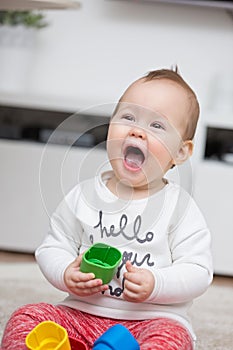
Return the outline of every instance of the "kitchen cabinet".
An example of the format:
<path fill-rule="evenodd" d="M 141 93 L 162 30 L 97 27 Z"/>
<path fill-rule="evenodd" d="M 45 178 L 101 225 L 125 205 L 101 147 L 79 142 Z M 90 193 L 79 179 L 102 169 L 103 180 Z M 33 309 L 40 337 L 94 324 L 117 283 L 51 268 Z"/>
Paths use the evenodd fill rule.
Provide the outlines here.
<path fill-rule="evenodd" d="M 218 118 L 214 123 L 213 115 L 207 124 L 202 127 L 202 139 L 199 141 L 202 148 L 202 157 L 195 167 L 194 178 L 194 196 L 204 215 L 211 232 L 212 238 L 212 250 L 214 266 L 214 271 L 216 274 L 233 276 L 233 256 L 232 252 L 233 242 L 233 214 L 232 216 L 233 203 L 233 125 L 222 118 Z"/>
<path fill-rule="evenodd" d="M 233 256 L 232 252 L 233 244 L 233 217 L 232 213 L 233 205 L 233 166 L 215 161 L 204 161 L 197 165 L 195 180 L 195 188 L 194 195 L 203 213 L 211 231 L 212 239 L 212 250 L 214 266 L 214 273 L 222 275 L 229 275 L 233 276 Z"/>

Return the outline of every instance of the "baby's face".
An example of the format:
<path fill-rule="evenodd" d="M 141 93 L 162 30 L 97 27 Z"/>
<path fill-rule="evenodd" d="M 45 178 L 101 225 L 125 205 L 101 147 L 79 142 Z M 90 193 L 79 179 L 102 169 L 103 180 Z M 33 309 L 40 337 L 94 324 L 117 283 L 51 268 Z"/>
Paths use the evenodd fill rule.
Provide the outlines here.
<path fill-rule="evenodd" d="M 164 174 L 170 169 L 182 143 L 182 138 L 185 132 L 188 115 L 189 105 L 186 91 L 176 83 L 165 80 L 154 80 L 147 82 L 140 80 L 130 86 L 123 95 L 115 113 L 111 121 L 108 134 L 107 146 L 108 154 L 112 167 L 118 179 L 123 179 L 128 181 L 135 187 L 145 186 L 149 183 L 151 186 L 162 179 Z"/>

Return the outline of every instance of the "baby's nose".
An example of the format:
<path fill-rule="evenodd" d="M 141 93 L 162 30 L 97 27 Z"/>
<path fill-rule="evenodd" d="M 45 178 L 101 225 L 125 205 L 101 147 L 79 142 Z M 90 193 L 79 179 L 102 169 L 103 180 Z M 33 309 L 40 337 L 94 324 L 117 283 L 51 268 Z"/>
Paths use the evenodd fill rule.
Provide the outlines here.
<path fill-rule="evenodd" d="M 144 130 L 140 128 L 133 128 L 134 129 L 131 129 L 129 134 L 131 137 L 142 138 L 140 139 L 145 140 L 146 136 L 146 134 Z"/>

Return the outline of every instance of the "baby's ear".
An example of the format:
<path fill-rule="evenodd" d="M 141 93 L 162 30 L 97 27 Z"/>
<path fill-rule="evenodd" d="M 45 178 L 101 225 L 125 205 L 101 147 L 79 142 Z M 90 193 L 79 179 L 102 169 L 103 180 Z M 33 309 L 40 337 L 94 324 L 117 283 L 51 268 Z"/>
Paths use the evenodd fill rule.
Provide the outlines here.
<path fill-rule="evenodd" d="M 192 154 L 193 152 L 193 145 L 194 147 L 192 140 L 186 140 L 188 141 L 184 141 L 181 146 L 173 160 L 174 164 L 177 165 L 184 163 Z"/>

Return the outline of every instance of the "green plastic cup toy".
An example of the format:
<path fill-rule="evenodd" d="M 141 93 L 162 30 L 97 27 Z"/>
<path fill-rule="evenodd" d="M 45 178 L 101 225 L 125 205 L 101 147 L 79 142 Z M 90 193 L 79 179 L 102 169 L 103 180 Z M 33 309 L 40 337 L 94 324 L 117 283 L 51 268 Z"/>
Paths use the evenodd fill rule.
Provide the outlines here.
<path fill-rule="evenodd" d="M 80 271 L 86 273 L 93 272 L 96 278 L 103 280 L 103 284 L 108 284 L 112 279 L 116 272 L 116 270 L 122 258 L 122 255 L 120 251 L 114 247 L 107 245 L 103 243 L 96 243 L 87 250 L 83 255 L 82 262 L 81 261 Z"/>

